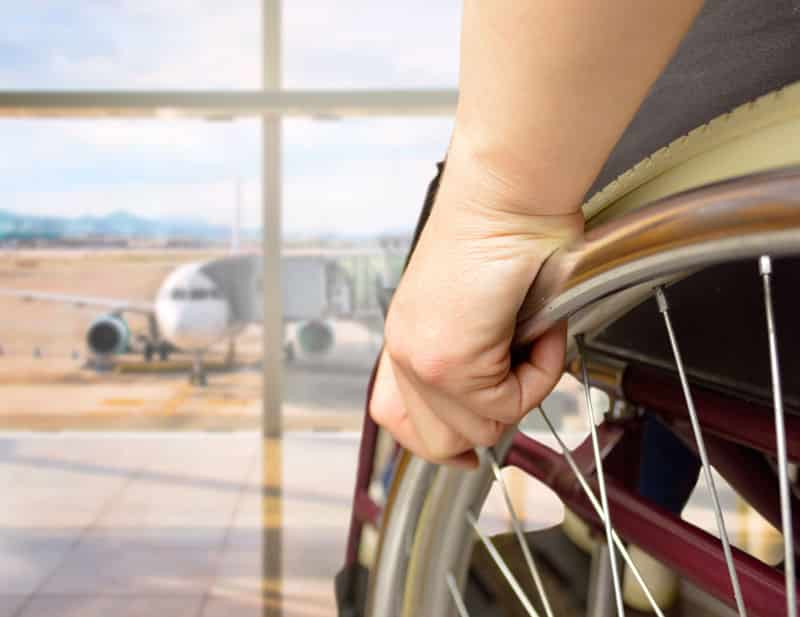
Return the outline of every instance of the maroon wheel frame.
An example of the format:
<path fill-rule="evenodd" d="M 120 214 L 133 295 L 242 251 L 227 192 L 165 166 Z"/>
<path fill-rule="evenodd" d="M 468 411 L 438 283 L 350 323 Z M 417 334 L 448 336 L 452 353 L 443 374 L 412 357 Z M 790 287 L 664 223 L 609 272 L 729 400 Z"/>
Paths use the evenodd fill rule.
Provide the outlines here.
<path fill-rule="evenodd" d="M 637 495 L 636 488 L 641 437 L 639 419 L 616 423 L 606 422 L 598 428 L 604 461 L 608 500 L 615 529 L 626 541 L 637 545 L 719 600 L 734 607 L 734 599 L 721 544 L 716 537 L 668 512 Z M 772 410 L 699 387 L 693 387 L 692 391 L 711 463 L 742 496 L 773 525 L 780 529 L 780 516 L 777 478 L 767 458 L 776 456 Z M 602 524 L 561 454 L 520 433 L 516 435 L 504 463 L 518 467 L 548 485 L 570 509 L 599 530 Z M 649 368 L 629 367 L 622 383 L 627 402 L 655 413 L 690 447 L 694 447 L 685 402 L 678 381 L 666 373 Z M 734 561 L 749 614 L 761 617 L 775 617 L 787 615 L 783 572 L 733 547 Z M 380 519 L 380 509 L 368 495 L 378 429 L 366 412 L 364 423 L 347 554 L 347 566 L 356 563 L 362 528 L 365 524 L 376 525 Z M 787 415 L 786 426 L 789 460 L 800 461 L 800 418 Z M 588 439 L 572 452 L 579 466 L 596 489 L 591 445 Z M 793 521 L 796 530 L 800 530 L 800 517 Z M 800 505 L 796 504 L 792 511 L 800 514 Z"/>

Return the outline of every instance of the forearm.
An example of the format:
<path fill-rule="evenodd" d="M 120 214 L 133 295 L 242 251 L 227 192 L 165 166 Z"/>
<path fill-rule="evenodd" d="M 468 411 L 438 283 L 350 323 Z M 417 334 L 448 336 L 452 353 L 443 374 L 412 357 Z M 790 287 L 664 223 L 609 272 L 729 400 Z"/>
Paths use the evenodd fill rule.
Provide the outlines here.
<path fill-rule="evenodd" d="M 702 4 L 702 0 L 616 0 L 604 2 L 593 0 L 465 0 L 462 30 L 460 96 L 445 180 L 471 181 L 490 199 L 498 199 L 504 207 L 532 214 L 559 214 L 575 211 L 609 153 L 638 108 L 648 90 L 668 62 Z"/>

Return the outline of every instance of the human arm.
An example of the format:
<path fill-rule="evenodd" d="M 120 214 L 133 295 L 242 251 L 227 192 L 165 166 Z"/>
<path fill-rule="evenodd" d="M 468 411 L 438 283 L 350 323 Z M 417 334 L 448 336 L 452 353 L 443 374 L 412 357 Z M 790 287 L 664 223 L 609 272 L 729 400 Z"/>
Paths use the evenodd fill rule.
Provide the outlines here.
<path fill-rule="evenodd" d="M 701 6 L 700 0 L 587 2 L 576 0 L 465 0 L 462 30 L 460 96 L 447 164 L 434 207 L 390 307 L 386 329 L 386 345 L 371 405 L 371 414 L 406 447 L 432 461 L 474 464 L 473 446 L 494 444 L 506 426 L 514 424 L 550 391 L 562 371 L 565 329 L 554 329 L 534 344 L 528 359 L 512 366 L 510 348 L 517 312 L 542 262 L 557 246 L 582 233 L 581 199 L 650 87 L 665 66 Z"/>

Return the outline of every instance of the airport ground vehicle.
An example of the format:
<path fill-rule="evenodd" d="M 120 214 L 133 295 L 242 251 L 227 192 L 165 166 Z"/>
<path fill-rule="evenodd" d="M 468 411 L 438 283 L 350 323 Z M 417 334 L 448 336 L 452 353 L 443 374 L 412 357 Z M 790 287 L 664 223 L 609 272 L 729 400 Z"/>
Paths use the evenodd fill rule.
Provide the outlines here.
<path fill-rule="evenodd" d="M 800 87 L 793 85 L 765 96 L 699 128 L 654 154 L 586 203 L 587 234 L 583 241 L 553 253 L 539 274 L 521 314 L 518 335 L 523 344 L 560 319 L 569 319 L 567 368 L 583 382 L 606 390 L 615 403 L 603 422 L 575 451 L 557 451 L 514 431 L 492 450 L 481 453 L 481 468 L 472 472 L 441 468 L 404 454 L 399 461 L 386 504 L 374 503 L 368 492 L 379 429 L 365 417 L 346 568 L 339 580 L 340 613 L 373 617 L 470 615 L 459 605 L 477 538 L 474 525 L 499 466 L 514 465 L 548 485 L 571 511 L 609 541 L 601 552 L 609 567 L 595 572 L 594 588 L 603 577 L 605 599 L 590 598 L 586 615 L 613 615 L 615 570 L 610 559 L 627 542 L 641 548 L 741 615 L 768 617 L 798 614 L 793 571 L 799 506 L 789 468 L 800 461 L 800 355 L 796 349 L 800 280 Z M 710 463 L 756 511 L 784 532 L 785 563 L 771 567 L 647 501 L 636 493 L 636 477 L 641 454 L 640 409 L 652 411 L 677 435 L 706 459 L 701 482 L 710 480 Z M 364 525 L 376 526 L 380 537 L 377 554 L 365 564 L 358 551 Z M 518 581 L 536 578 L 524 570 L 509 573 Z M 549 615 L 540 598 L 538 614 Z"/>

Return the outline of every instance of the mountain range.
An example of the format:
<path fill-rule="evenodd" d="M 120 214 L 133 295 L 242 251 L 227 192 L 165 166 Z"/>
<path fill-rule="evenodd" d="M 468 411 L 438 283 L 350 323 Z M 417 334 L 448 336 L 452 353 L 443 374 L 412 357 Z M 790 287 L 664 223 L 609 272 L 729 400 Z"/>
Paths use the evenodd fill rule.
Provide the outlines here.
<path fill-rule="evenodd" d="M 126 211 L 115 211 L 103 216 L 85 215 L 73 217 L 33 216 L 0 209 L 0 239 L 31 239 L 35 238 L 64 239 L 94 238 L 101 237 L 108 239 L 173 239 L 213 241 L 225 241 L 230 237 L 231 231 L 229 226 L 210 223 L 202 220 L 174 219 L 151 219 L 137 216 Z M 242 229 L 242 238 L 257 237 L 259 231 L 255 229 Z"/>

